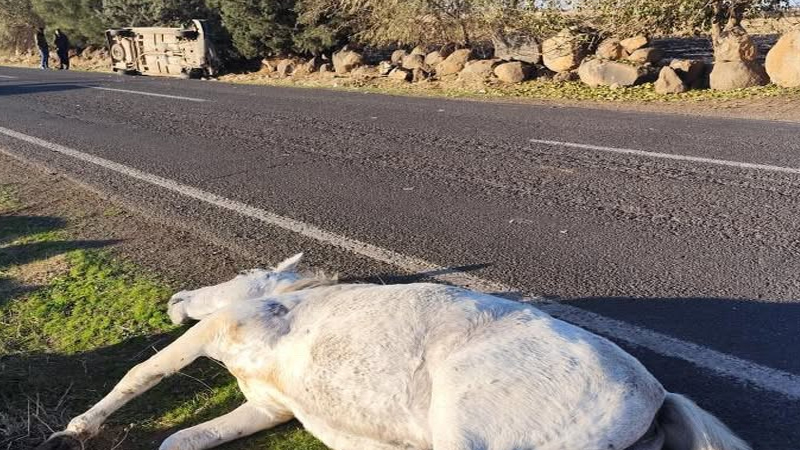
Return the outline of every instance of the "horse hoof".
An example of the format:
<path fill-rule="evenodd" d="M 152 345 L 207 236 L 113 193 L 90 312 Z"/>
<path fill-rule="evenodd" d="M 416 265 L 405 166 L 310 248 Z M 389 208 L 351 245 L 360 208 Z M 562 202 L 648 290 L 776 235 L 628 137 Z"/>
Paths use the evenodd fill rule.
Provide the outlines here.
<path fill-rule="evenodd" d="M 46 441 L 38 446 L 35 450 L 82 450 L 83 448 L 82 442 L 70 435 L 64 434 L 53 436 Z"/>

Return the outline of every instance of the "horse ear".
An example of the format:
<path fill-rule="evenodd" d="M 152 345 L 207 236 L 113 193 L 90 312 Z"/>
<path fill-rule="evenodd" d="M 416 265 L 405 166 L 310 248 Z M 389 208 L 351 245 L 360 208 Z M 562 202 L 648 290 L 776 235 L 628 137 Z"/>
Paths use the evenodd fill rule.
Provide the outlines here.
<path fill-rule="evenodd" d="M 297 266 L 303 257 L 303 253 L 301 252 L 285 260 L 278 264 L 275 268 L 275 272 L 287 272 L 296 270 Z"/>

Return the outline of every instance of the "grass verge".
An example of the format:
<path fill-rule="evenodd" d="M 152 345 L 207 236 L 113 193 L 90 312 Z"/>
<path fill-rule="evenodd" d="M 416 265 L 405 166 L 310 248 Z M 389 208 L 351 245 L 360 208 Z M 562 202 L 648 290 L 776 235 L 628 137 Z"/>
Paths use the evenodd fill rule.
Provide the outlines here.
<path fill-rule="evenodd" d="M 0 184 L 0 448 L 8 450 L 30 449 L 102 397 L 133 366 L 176 338 L 185 330 L 171 325 L 165 313 L 166 300 L 173 289 L 158 277 L 122 259 L 106 247 L 115 242 L 75 240 L 68 218 L 25 215 L 27 199 L 19 197 L 14 184 Z M 113 415 L 100 436 L 90 443 L 91 448 L 123 450 L 153 449 L 172 432 L 221 415 L 233 409 L 244 401 L 235 381 L 224 368 L 212 361 L 202 360 L 169 378 Z M 223 448 L 282 450 L 286 449 L 323 450 L 324 446 L 294 422 L 227 445 Z M 118 211 L 111 206 L 108 213 L 115 216 Z M 92 220 L 104 220 L 105 212 Z"/>

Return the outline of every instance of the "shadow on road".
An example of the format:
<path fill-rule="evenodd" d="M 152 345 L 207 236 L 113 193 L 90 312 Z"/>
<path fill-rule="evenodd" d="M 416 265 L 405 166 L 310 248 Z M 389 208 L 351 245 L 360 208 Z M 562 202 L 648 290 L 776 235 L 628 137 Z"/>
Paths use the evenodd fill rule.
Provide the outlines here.
<path fill-rule="evenodd" d="M 86 89 L 86 86 L 63 83 L 33 83 L 29 84 L 24 84 L 6 85 L 0 84 L 0 96 L 6 96 L 32 94 L 43 93 L 59 92 Z M 18 80 L 9 80 L 13 82 Z"/>

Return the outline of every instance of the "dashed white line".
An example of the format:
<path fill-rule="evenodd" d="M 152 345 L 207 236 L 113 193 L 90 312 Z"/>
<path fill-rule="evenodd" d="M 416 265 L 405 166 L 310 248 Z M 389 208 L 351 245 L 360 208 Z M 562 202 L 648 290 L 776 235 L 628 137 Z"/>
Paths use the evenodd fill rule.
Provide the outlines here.
<path fill-rule="evenodd" d="M 205 99 L 164 94 L 155 93 L 123 89 L 110 88 L 106 87 L 94 86 L 82 86 L 82 87 L 99 90 L 118 92 L 133 94 L 174 99 L 181 100 L 197 102 L 205 102 L 208 100 Z"/>
<path fill-rule="evenodd" d="M 0 134 L 44 148 L 89 163 L 197 200 L 202 201 L 304 236 L 399 268 L 409 272 L 426 272 L 444 282 L 486 292 L 516 292 L 511 287 L 440 266 L 421 259 L 333 233 L 304 222 L 278 215 L 262 209 L 118 163 L 6 128 L 0 127 Z M 683 360 L 709 371 L 757 388 L 778 393 L 793 400 L 800 400 L 800 376 L 768 367 L 670 336 L 568 305 L 544 300 L 530 295 L 525 301 L 537 303 L 540 308 L 557 317 L 627 344 L 648 349 L 661 355 Z M 1 152 L 14 156 L 13 152 L 0 147 Z"/>
<path fill-rule="evenodd" d="M 632 149 L 601 146 L 569 142 L 534 139 L 529 139 L 530 143 L 575 148 L 597 151 L 657 158 L 701 163 L 732 167 L 743 169 L 747 169 L 796 174 L 800 174 L 800 168 L 785 167 L 772 165 L 760 164 L 734 161 L 710 158 L 647 151 Z"/>
<path fill-rule="evenodd" d="M 16 79 L 19 77 L 14 76 L 4 75 L 0 75 L 0 78 L 5 79 Z"/>

